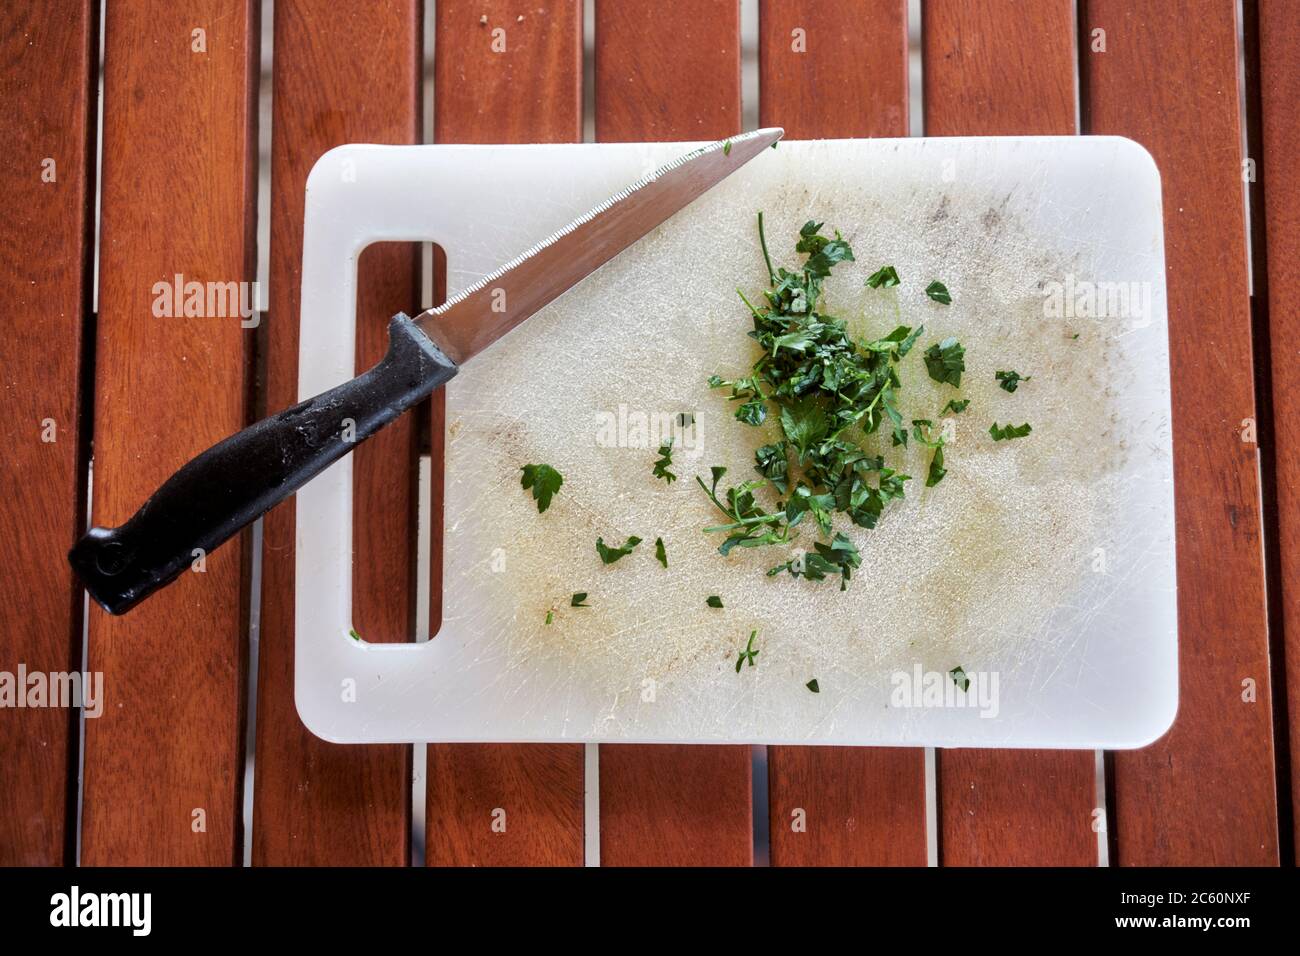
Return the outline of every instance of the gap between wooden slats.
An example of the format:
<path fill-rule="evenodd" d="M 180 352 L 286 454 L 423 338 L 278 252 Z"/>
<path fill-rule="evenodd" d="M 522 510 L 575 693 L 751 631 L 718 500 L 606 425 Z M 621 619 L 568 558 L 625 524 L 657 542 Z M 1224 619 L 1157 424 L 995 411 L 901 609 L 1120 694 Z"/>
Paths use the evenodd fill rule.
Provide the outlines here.
<path fill-rule="evenodd" d="M 1244 421 L 1256 417 L 1243 214 L 1236 5 L 1212 0 L 1195 0 L 1172 7 L 1156 0 L 1080 0 L 1084 131 L 1133 137 L 1151 152 L 1162 174 L 1172 377 L 1179 601 L 1181 700 L 1173 730 L 1148 748 L 1113 755 L 1117 862 L 1126 865 L 1268 865 L 1278 863 L 1278 828 L 1262 549 L 1257 446 L 1243 439 Z M 1092 49 L 1104 39 L 1105 52 Z"/>
<path fill-rule="evenodd" d="M 599 141 L 656 141 L 716 139 L 738 132 L 741 124 L 739 6 L 736 0 L 597 0 L 595 11 L 595 134 Z M 600 845 L 601 865 L 750 865 L 753 861 L 751 760 L 748 746 L 665 746 L 609 744 L 600 746 Z"/>
<path fill-rule="evenodd" d="M 250 281 L 254 278 L 255 102 L 259 6 L 247 0 L 200 0 L 191 4 L 109 4 L 106 15 L 99 314 L 96 351 L 94 508 L 95 523 L 114 526 L 124 521 L 167 476 L 193 455 L 241 427 L 248 420 L 253 332 L 242 328 L 239 318 L 154 317 L 154 286 L 178 273 L 196 282 Z M 91 608 L 88 668 L 104 672 L 105 714 L 85 723 L 82 859 L 86 864 L 233 864 L 239 843 L 239 826 L 248 552 L 246 541 L 235 540 L 207 557 L 204 573 L 188 573 L 122 619 Z"/>
<path fill-rule="evenodd" d="M 908 135 L 907 9 L 904 0 L 764 0 L 760 5 L 760 125 L 782 125 L 790 139 Z M 769 826 L 772 865 L 925 865 L 927 859 L 925 813 L 925 751 L 917 748 L 781 747 L 769 747 Z"/>
<path fill-rule="evenodd" d="M 67 673 L 81 670 L 82 591 L 66 563 L 66 551 L 84 525 L 89 421 L 84 419 L 83 368 L 90 339 L 96 85 L 99 3 L 70 3 L 54 17 L 39 3 L 13 2 L 0 9 L 0 61 L 6 64 L 0 83 L 0 140 L 6 147 L 0 178 L 9 221 L 0 236 L 0 295 L 4 308 L 5 387 L 0 398 L 0 441 L 6 453 L 0 477 L 0 605 L 8 609 L 0 638 L 0 669 L 15 675 L 20 664 L 31 673 Z M 74 706 L 7 709 L 0 720 L 5 783 L 0 789 L 0 866 L 72 863 L 74 853 L 79 711 Z"/>
<path fill-rule="evenodd" d="M 1075 18 L 1073 0 L 1048 0 L 1030 5 L 1007 0 L 932 0 L 923 6 L 923 57 L 926 135 L 1069 135 L 1077 133 L 1074 49 Z M 1096 804 L 1095 754 L 1090 751 L 971 750 L 940 750 L 937 755 L 940 862 L 944 865 L 1097 865 L 1097 837 L 1093 829 Z"/>
<path fill-rule="evenodd" d="M 327 0 L 277 0 L 274 25 L 270 301 L 266 333 L 268 414 L 297 402 L 304 183 L 318 156 L 346 142 L 416 143 L 420 136 L 421 5 L 418 0 L 386 0 L 382 3 L 340 6 Z M 344 746 L 321 741 L 302 725 L 294 704 L 295 515 L 292 499 L 264 518 L 253 849 L 254 865 L 406 865 L 409 860 L 411 749 L 409 745 Z M 414 638 L 415 601 L 418 409 L 355 451 L 353 522 L 353 622 L 368 642 L 405 641 Z M 382 243 L 365 250 L 358 263 L 357 370 L 369 368 L 387 351 L 387 320 L 397 311 L 411 312 L 419 302 L 418 246 Z"/>
<path fill-rule="evenodd" d="M 581 140 L 582 9 L 580 0 L 559 0 L 545 4 L 508 0 L 438 0 L 436 7 L 434 137 L 440 143 L 576 142 Z M 583 799 L 584 753 L 581 744 L 497 745 L 429 745 L 427 749 L 426 858 L 427 865 L 581 865 L 583 861 Z M 432 553 L 437 556 L 443 548 L 441 498 L 443 466 L 441 421 L 435 421 L 431 471 L 435 497 L 431 511 Z M 431 634 L 439 628 L 442 584 L 438 561 L 431 571 Z M 504 30 L 504 52 L 492 50 L 495 30 Z"/>

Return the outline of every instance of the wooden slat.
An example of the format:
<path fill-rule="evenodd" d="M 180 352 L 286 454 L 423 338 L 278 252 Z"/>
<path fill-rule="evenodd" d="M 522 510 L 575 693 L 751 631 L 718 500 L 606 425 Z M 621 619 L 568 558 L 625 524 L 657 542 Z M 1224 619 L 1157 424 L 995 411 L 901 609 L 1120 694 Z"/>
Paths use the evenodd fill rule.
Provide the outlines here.
<path fill-rule="evenodd" d="M 1290 722 L 1290 757 L 1293 840 L 1300 861 L 1300 462 L 1292 450 L 1300 446 L 1300 308 L 1300 180 L 1295 173 L 1295 157 L 1300 154 L 1300 126 L 1296 121 L 1296 105 L 1300 100 L 1300 19 L 1292 2 L 1265 0 L 1258 4 L 1259 71 L 1263 154 L 1259 159 L 1264 195 L 1264 213 L 1267 244 L 1267 285 L 1274 420 L 1274 459 L 1277 497 L 1281 595 Z"/>
<path fill-rule="evenodd" d="M 82 597 L 65 559 L 66 550 L 83 524 L 85 449 L 80 376 L 85 324 L 89 316 L 98 3 L 65 3 L 56 16 L 44 4 L 15 2 L 0 8 L 0 141 L 5 144 L 0 165 L 0 194 L 4 194 L 9 219 L 0 235 L 0 300 L 3 304 L 4 384 L 0 394 L 0 444 L 6 451 L 0 482 L 0 605 L 10 610 L 0 634 L 0 669 L 15 675 L 21 663 L 32 673 L 69 672 L 80 669 Z M 6 782 L 0 788 L 0 865 L 54 865 L 70 860 L 70 811 L 75 805 L 77 710 L 45 708 L 6 710 L 0 718 L 0 745 Z"/>
<path fill-rule="evenodd" d="M 109 4 L 106 15 L 99 318 L 97 330 L 93 507 L 96 524 L 115 526 L 126 520 L 154 489 L 187 459 L 244 425 L 248 416 L 248 361 L 254 334 L 235 317 L 154 317 L 155 285 L 181 274 L 187 282 L 253 281 L 254 273 L 255 104 L 259 5 L 248 0 L 198 0 L 184 5 L 161 2 Z M 90 865 L 232 864 L 239 848 L 245 670 L 247 548 L 238 539 L 207 556 L 204 573 L 188 573 L 121 619 L 91 610 L 89 667 L 104 672 L 105 712 L 86 726 L 82 860 Z"/>
<path fill-rule="evenodd" d="M 439 0 L 436 7 L 435 92 L 435 141 L 441 142 L 501 143 L 514 142 L 573 142 L 581 140 L 582 12 L 580 0 L 552 0 L 543 4 L 524 0 Z M 584 857 L 583 824 L 584 755 L 582 745 L 429 745 L 427 767 L 426 860 L 429 865 L 582 865 Z M 431 521 L 434 555 L 441 552 L 442 423 L 435 415 L 432 457 L 435 498 Z M 431 631 L 440 625 L 439 600 L 431 601 Z M 436 567 L 431 571 L 433 594 L 441 595 L 442 580 Z M 504 39 L 504 51 L 495 53 L 492 41 Z"/>
<path fill-rule="evenodd" d="M 595 7 L 595 121 L 598 141 L 662 141 L 715 139 L 741 130 L 739 0 L 597 0 Z"/>
<path fill-rule="evenodd" d="M 739 132 L 741 122 L 739 8 L 737 0 L 598 0 L 595 7 L 595 72 L 596 138 L 604 142 L 712 139 Z M 752 861 L 752 777 L 749 747 L 604 745 L 600 746 L 601 865 L 749 865 Z"/>
<path fill-rule="evenodd" d="M 1048 0 L 1028 5 L 1009 0 L 934 0 L 923 7 L 923 68 L 926 135 L 1068 135 L 1077 133 L 1074 49 L 1074 8 L 1071 0 Z M 1095 757 L 1091 751 L 944 750 L 936 755 L 940 860 L 943 865 L 1096 865 L 1097 837 L 1092 829 L 1096 804 Z"/>
<path fill-rule="evenodd" d="M 906 4 L 900 0 L 765 0 L 760 7 L 760 123 L 785 126 L 789 138 L 880 136 L 908 135 Z M 904 748 L 774 747 L 769 748 L 769 829 L 772 865 L 925 865 L 926 858 L 924 751 Z M 793 49 L 795 29 L 803 30 L 804 53 Z M 801 830 L 794 827 L 796 810 L 804 810 Z"/>
<path fill-rule="evenodd" d="M 773 866 L 925 866 L 927 859 L 925 812 L 925 751 L 917 748 L 781 747 L 769 747 L 769 805 L 770 861 Z"/>
<path fill-rule="evenodd" d="M 600 750 L 600 862 L 602 866 L 749 866 L 753 865 L 751 748 L 745 746 L 653 745 L 601 745 Z"/>
<path fill-rule="evenodd" d="M 568 744 L 503 745 L 430 745 L 427 776 L 426 859 L 429 865 L 522 866 L 579 865 L 583 862 L 583 746 Z"/>
<path fill-rule="evenodd" d="M 760 126 L 783 125 L 788 139 L 871 137 L 899 137 L 908 135 L 908 57 L 907 8 L 905 0 L 760 0 L 759 33 Z"/>
<path fill-rule="evenodd" d="M 267 409 L 270 414 L 297 402 L 300 290 L 305 179 L 318 157 L 333 146 L 350 142 L 419 143 L 422 16 L 420 0 L 385 0 L 381 3 L 342 6 L 325 0 L 283 0 L 275 5 L 274 42 L 270 296 L 267 336 Z M 410 859 L 411 748 L 406 745 L 351 747 L 322 742 L 301 724 L 294 705 L 295 513 L 292 499 L 265 517 L 253 848 L 255 865 L 406 865 Z M 354 460 L 354 625 L 368 641 L 405 641 L 414 637 L 418 431 L 415 415 L 407 415 L 357 450 Z M 385 244 L 368 248 L 359 261 L 357 368 L 367 368 L 385 354 L 387 320 L 397 311 L 411 312 L 419 305 L 418 246 Z"/>
<path fill-rule="evenodd" d="M 1117 862 L 1128 865 L 1275 864 L 1278 860 L 1278 830 L 1261 539 L 1257 446 L 1242 439 L 1243 420 L 1255 416 L 1244 225 L 1235 4 L 1213 0 L 1171 4 L 1152 0 L 1081 0 L 1081 50 L 1086 132 L 1132 136 L 1150 150 L 1162 174 L 1172 378 L 1180 640 L 1181 699 L 1177 722 L 1165 737 L 1146 749 L 1114 755 Z M 1094 29 L 1105 30 L 1105 52 L 1091 52 Z"/>
<path fill-rule="evenodd" d="M 922 61 L 924 92 L 925 135 L 1067 135 L 1077 133 L 1076 116 L 1074 17 L 1072 0 L 1038 0 L 1030 5 L 1015 0 L 934 0 L 922 6 Z"/>

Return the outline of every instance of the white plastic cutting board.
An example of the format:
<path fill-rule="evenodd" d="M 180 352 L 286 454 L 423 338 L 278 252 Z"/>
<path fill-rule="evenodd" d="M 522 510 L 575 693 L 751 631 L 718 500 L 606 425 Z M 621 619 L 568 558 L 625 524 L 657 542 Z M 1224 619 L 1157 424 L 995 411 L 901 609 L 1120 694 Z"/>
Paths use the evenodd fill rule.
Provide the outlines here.
<path fill-rule="evenodd" d="M 351 640 L 351 461 L 347 457 L 297 494 L 296 705 L 316 734 L 335 741 L 650 741 L 1120 748 L 1144 745 L 1169 727 L 1178 703 L 1169 382 L 1159 175 L 1148 153 L 1127 139 L 1094 137 L 791 142 L 763 155 L 464 368 L 448 388 L 443 628 L 428 644 L 372 644 Z M 933 340 L 955 334 L 966 345 L 968 412 L 951 418 L 946 480 L 925 490 L 926 450 L 882 449 L 916 479 L 875 530 L 848 528 L 865 560 L 847 589 L 762 573 L 791 555 L 769 548 L 721 557 L 702 528 L 719 520 L 693 478 L 723 464 L 736 482 L 751 477 L 756 433 L 730 417 L 735 406 L 704 384 L 711 373 L 736 378 L 753 359 L 749 317 L 734 289 L 757 297 L 766 280 L 754 217 L 762 209 L 774 262 L 794 266 L 797 228 L 812 217 L 843 233 L 857 254 L 827 281 L 828 308 L 864 337 L 923 322 L 928 332 L 904 364 L 903 415 L 934 420 L 954 391 L 928 380 L 920 353 Z M 343 147 L 322 156 L 307 182 L 299 394 L 312 396 L 353 376 L 356 260 L 364 246 L 379 240 L 433 240 L 445 248 L 453 294 L 635 179 L 690 148 L 685 144 Z M 518 485 L 523 463 L 554 464 L 566 481 L 545 515 Z M 672 486 L 651 476 L 662 425 L 685 411 L 696 424 L 678 435 Z M 602 566 L 593 542 L 620 543 L 630 534 L 645 542 L 619 564 Z M 896 265 L 903 284 L 887 291 L 865 288 L 863 279 L 882 264 Z M 1029 438 L 994 444 L 987 431 L 991 422 L 1033 424 Z M 1034 376 L 1013 395 L 996 387 L 999 368 Z M 750 631 L 758 630 L 756 666 L 734 669 Z M 922 291 L 932 278 L 947 283 L 953 304 L 932 303 Z M 959 694 L 948 672 L 959 666 L 975 683 Z M 654 538 L 665 539 L 669 569 L 654 561 Z M 568 607 L 576 591 L 588 591 L 590 608 Z"/>

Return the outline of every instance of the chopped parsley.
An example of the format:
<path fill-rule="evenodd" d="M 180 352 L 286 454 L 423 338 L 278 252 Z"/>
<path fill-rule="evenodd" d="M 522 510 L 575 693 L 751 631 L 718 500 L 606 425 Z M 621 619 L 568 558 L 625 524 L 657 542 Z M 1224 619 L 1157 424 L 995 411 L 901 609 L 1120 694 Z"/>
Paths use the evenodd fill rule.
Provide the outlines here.
<path fill-rule="evenodd" d="M 553 623 L 554 613 L 554 609 L 548 609 L 545 619 L 545 623 L 548 627 Z"/>
<path fill-rule="evenodd" d="M 1000 370 L 995 373 L 995 378 L 999 383 L 1000 387 L 1008 393 L 1015 393 L 1021 382 L 1026 382 L 1031 380 L 1033 376 L 1023 376 L 1015 370 L 1005 371 Z"/>
<path fill-rule="evenodd" d="M 603 563 L 607 565 L 611 564 L 632 552 L 642 539 L 635 536 L 629 536 L 622 547 L 612 548 L 604 544 L 603 537 L 598 537 L 596 544 L 596 549 Z"/>
<path fill-rule="evenodd" d="M 671 436 L 658 448 L 659 459 L 654 463 L 653 474 L 654 478 L 661 478 L 670 484 L 677 479 L 677 475 L 667 469 L 672 465 L 672 449 L 675 439 Z"/>
<path fill-rule="evenodd" d="M 861 556 L 851 540 L 842 533 L 836 532 L 830 546 L 819 541 L 814 543 L 814 551 L 806 553 L 768 570 L 767 575 L 773 576 L 785 570 L 793 577 L 803 577 L 808 580 L 820 581 L 838 573 L 841 580 L 841 591 L 845 590 L 853 570 L 861 566 Z"/>
<path fill-rule="evenodd" d="M 576 608 L 589 607 L 591 606 L 585 602 L 588 596 L 588 592 L 577 592 L 572 595 L 571 599 L 570 606 Z"/>
<path fill-rule="evenodd" d="M 658 537 L 655 541 L 655 556 L 657 561 L 667 570 L 668 564 L 665 547 L 662 538 Z"/>
<path fill-rule="evenodd" d="M 937 438 L 931 437 L 932 421 L 924 419 L 912 420 L 913 430 L 913 436 L 919 443 L 934 449 L 926 480 L 926 487 L 932 487 L 938 484 L 946 474 L 943 448 L 945 440 L 942 434 Z"/>
<path fill-rule="evenodd" d="M 710 608 L 720 609 L 724 606 L 721 597 L 717 595 L 712 595 L 707 598 L 706 603 Z"/>
<path fill-rule="evenodd" d="M 753 630 L 749 636 L 748 642 L 744 651 L 740 652 L 735 667 L 736 672 L 740 673 L 742 666 L 747 662 L 750 667 L 754 666 L 754 659 L 761 652 L 753 646 L 757 634 L 757 630 Z"/>
<path fill-rule="evenodd" d="M 526 490 L 531 488 L 540 513 L 545 512 L 549 506 L 553 496 L 563 484 L 563 477 L 549 464 L 529 464 L 522 467 L 521 487 Z"/>
<path fill-rule="evenodd" d="M 955 387 L 960 387 L 962 374 L 965 369 L 964 360 L 965 349 L 956 338 L 950 337 L 930 346 L 924 354 L 925 363 L 930 377 L 937 382 L 950 384 Z"/>
<path fill-rule="evenodd" d="M 866 279 L 865 285 L 871 288 L 885 288 L 899 285 L 900 279 L 894 266 L 888 265 L 882 267 Z"/>
<path fill-rule="evenodd" d="M 730 154 L 731 148 L 731 144 L 730 139 L 724 142 L 723 151 L 725 156 Z"/>
<path fill-rule="evenodd" d="M 815 694 L 820 692 L 818 680 L 814 678 L 809 681 L 805 685 L 808 690 Z"/>
<path fill-rule="evenodd" d="M 946 305 L 952 302 L 951 296 L 946 286 L 941 282 L 935 280 L 928 285 L 925 290 L 926 295 L 932 300 Z"/>
<path fill-rule="evenodd" d="M 949 401 L 940 414 L 950 411 L 956 414 L 960 414 L 966 410 L 970 403 L 970 399 L 954 399 Z"/>
<path fill-rule="evenodd" d="M 359 633 L 352 627 L 350 627 L 349 632 L 349 636 L 358 641 L 363 641 L 363 639 Z"/>
<path fill-rule="evenodd" d="M 949 671 L 950 676 L 953 680 L 955 685 L 964 692 L 967 691 L 970 685 L 970 680 L 960 665 Z"/>
<path fill-rule="evenodd" d="M 996 422 L 990 426 L 989 432 L 994 441 L 1000 441 L 1024 437 L 1030 434 L 1032 430 L 1030 423 L 1025 423 L 1019 426 L 1008 424 L 1000 427 Z"/>

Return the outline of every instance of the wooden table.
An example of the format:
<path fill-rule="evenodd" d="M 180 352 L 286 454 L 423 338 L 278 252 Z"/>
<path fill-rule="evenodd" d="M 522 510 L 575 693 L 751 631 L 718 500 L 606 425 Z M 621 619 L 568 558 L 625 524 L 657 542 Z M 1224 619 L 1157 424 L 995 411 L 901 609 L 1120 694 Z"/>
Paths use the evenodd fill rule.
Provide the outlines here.
<path fill-rule="evenodd" d="M 304 179 L 317 156 L 337 143 L 421 141 L 423 12 L 420 0 L 277 0 L 274 7 L 269 309 L 255 330 L 228 319 L 155 317 L 153 285 L 160 280 L 249 281 L 255 277 L 260 4 L 249 0 L 109 0 L 103 23 L 93 0 L 13 0 L 0 8 L 0 157 L 8 221 L 0 238 L 4 335 L 0 488 L 0 670 L 103 671 L 108 705 L 80 739 L 75 710 L 0 710 L 0 863 L 56 864 L 77 859 L 78 764 L 82 764 L 80 860 L 87 864 L 237 864 L 249 839 L 254 864 L 409 864 L 414 750 L 410 746 L 336 747 L 311 736 L 293 708 L 293 505 L 273 511 L 263 524 L 256 724 L 248 733 L 251 534 L 121 620 L 91 608 L 83 660 L 83 597 L 63 558 L 92 504 L 95 523 L 119 524 L 177 465 L 231 431 L 295 400 Z M 1183 705 L 1173 730 L 1146 750 L 1107 755 L 1102 808 L 1092 752 L 938 751 L 933 812 L 940 864 L 1095 864 L 1104 823 L 1111 864 L 1291 864 L 1300 774 L 1300 456 L 1300 318 L 1300 192 L 1293 166 L 1300 149 L 1300 19 L 1292 0 L 1245 0 L 1244 120 L 1236 6 L 1231 0 L 1078 0 L 1001 0 L 926 0 L 921 16 L 926 135 L 1108 133 L 1134 137 L 1153 153 L 1163 174 L 1174 406 Z M 433 25 L 435 142 L 570 142 L 583 136 L 581 0 L 438 0 Z M 738 0 L 595 0 L 595 137 L 599 141 L 721 138 L 742 128 L 740 17 Z M 904 0 L 761 0 L 759 120 L 798 138 L 909 135 L 907 9 Z M 583 864 L 585 750 L 563 745 L 428 747 L 426 853 L 429 864 Z M 911 749 L 775 747 L 767 751 L 771 864 L 926 864 L 926 752 Z M 754 861 L 751 753 L 747 747 L 606 745 L 598 748 L 600 864 L 750 864 Z M 439 527 L 442 408 L 437 401 L 357 452 L 356 624 L 370 639 L 412 640 L 415 627 L 417 460 L 431 433 L 434 527 Z M 389 314 L 419 304 L 419 250 L 389 244 L 362 258 L 358 365 L 379 357 Z M 251 834 L 241 825 L 246 740 L 257 747 Z M 97 313 L 92 307 L 96 192 L 100 209 Z M 493 832 L 493 809 L 507 808 L 507 832 Z M 103 42 L 102 122 L 95 94 Z M 791 829 L 794 810 L 806 811 L 807 833 Z M 95 182 L 96 134 L 102 135 L 102 176 Z"/>

